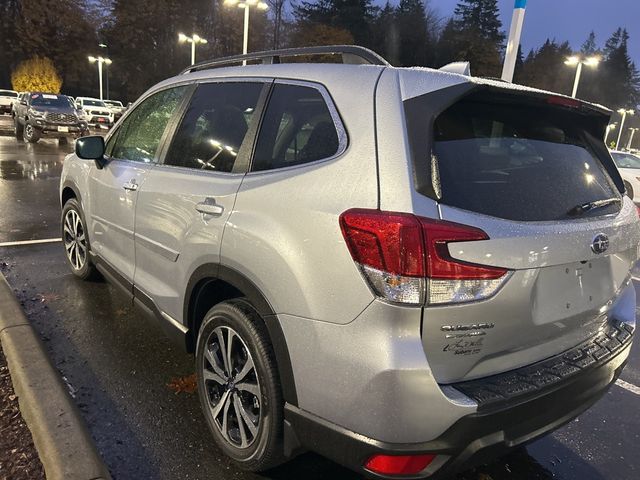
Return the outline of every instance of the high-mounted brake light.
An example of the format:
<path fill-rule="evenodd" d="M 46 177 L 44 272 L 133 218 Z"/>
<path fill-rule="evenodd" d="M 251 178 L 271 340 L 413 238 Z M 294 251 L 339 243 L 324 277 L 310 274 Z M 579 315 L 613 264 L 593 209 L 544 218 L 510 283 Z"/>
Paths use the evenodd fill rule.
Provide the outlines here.
<path fill-rule="evenodd" d="M 553 105 L 558 105 L 573 108 L 578 108 L 581 106 L 581 102 L 577 100 L 569 98 L 558 96 L 548 96 L 547 99 L 547 103 Z"/>
<path fill-rule="evenodd" d="M 496 293 L 508 276 L 508 269 L 467 263 L 451 258 L 448 247 L 449 243 L 487 240 L 488 236 L 480 229 L 450 222 L 428 219 L 409 214 L 362 209 L 352 209 L 343 213 L 340 218 L 342 232 L 353 259 L 360 267 L 364 276 L 377 295 L 391 302 L 418 305 L 426 302 L 432 304 L 460 303 L 487 298 Z"/>
<path fill-rule="evenodd" d="M 415 475 L 420 473 L 428 466 L 429 466 L 437 456 L 432 454 L 412 455 L 389 455 L 377 454 L 368 459 L 364 466 L 369 471 L 382 475 Z"/>

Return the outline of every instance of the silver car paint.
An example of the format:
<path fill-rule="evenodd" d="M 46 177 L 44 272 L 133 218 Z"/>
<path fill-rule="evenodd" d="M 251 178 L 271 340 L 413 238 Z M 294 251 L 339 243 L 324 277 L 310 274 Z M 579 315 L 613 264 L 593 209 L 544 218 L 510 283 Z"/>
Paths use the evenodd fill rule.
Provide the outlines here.
<path fill-rule="evenodd" d="M 512 325 L 496 326 L 494 344 L 503 356 L 455 367 L 454 362 L 442 362 L 431 350 L 442 339 L 433 333 L 457 311 L 467 310 L 492 319 L 509 311 L 530 320 L 535 279 L 544 263 L 567 264 L 594 257 L 582 255 L 590 244 L 577 246 L 595 229 L 611 233 L 613 257 L 606 257 L 612 273 L 610 289 L 621 287 L 600 309 L 625 321 L 635 322 L 635 291 L 625 281 L 628 264 L 638 256 L 629 246 L 640 237 L 627 203 L 616 219 L 587 220 L 582 229 L 575 225 L 508 225 L 500 220 L 451 209 L 415 192 L 401 100 L 472 80 L 467 77 L 425 69 L 405 70 L 372 66 L 282 64 L 224 68 L 197 72 L 170 79 L 150 89 L 143 97 L 170 85 L 234 76 L 246 78 L 273 78 L 316 82 L 326 87 L 345 126 L 349 141 L 346 152 L 337 158 L 295 167 L 243 175 L 238 189 L 235 177 L 223 193 L 225 212 L 230 211 L 220 246 L 220 223 L 210 227 L 193 211 L 193 204 L 205 194 L 207 179 L 222 183 L 225 179 L 188 173 L 161 166 L 155 167 L 141 187 L 140 222 L 135 229 L 145 246 L 140 245 L 139 277 L 141 288 L 178 322 L 183 323 L 184 289 L 191 273 L 200 264 L 216 260 L 237 270 L 261 289 L 276 312 L 288 345 L 300 407 L 348 429 L 381 441 L 409 443 L 432 440 L 463 416 L 476 411 L 472 401 L 437 383 L 492 373 L 524 364 L 534 358 L 544 358 L 575 344 L 602 321 L 599 315 L 579 317 L 584 329 L 524 348 L 500 346 L 500 342 L 523 333 Z M 508 259 L 517 271 L 492 300 L 458 307 L 412 308 L 394 306 L 376 300 L 351 259 L 336 221 L 343 210 L 356 207 L 412 212 L 432 218 L 442 217 L 482 227 L 496 243 L 478 242 L 457 254 L 462 259 L 487 261 L 486 253 Z M 65 162 L 61 184 L 74 183 L 82 195 L 85 215 L 94 215 L 89 179 L 98 174 L 93 164 L 70 156 Z M 553 242 L 552 257 L 540 255 L 533 260 L 520 252 L 542 252 L 547 241 L 565 229 L 562 240 Z M 186 188 L 192 174 L 194 190 L 177 202 L 170 197 Z M 563 320 L 541 327 L 549 337 L 562 328 Z M 627 358 L 628 350 L 617 356 L 618 363 Z M 424 309 L 425 330 L 420 331 Z M 499 88 L 518 88 L 499 83 Z M 561 246 L 568 239 L 571 247 Z"/>

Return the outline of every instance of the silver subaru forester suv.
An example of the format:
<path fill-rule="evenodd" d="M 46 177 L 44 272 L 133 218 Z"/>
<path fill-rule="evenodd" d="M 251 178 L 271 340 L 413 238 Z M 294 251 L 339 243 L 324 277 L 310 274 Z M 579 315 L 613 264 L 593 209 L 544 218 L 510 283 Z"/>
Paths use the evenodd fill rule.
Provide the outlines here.
<path fill-rule="evenodd" d="M 76 142 L 76 153 L 65 158 L 60 188 L 64 247 L 72 273 L 85 280 L 98 272 L 118 285 L 188 351 L 194 352 L 200 401 L 215 444 L 245 470 L 264 470 L 310 449 L 372 478 L 442 477 L 506 451 L 561 426 L 591 406 L 619 376 L 629 354 L 635 323 L 635 294 L 629 270 L 638 258 L 640 227 L 637 211 L 602 140 L 610 113 L 607 109 L 551 93 L 458 73 L 460 64 L 441 69 L 395 68 L 366 48 L 341 46 L 266 52 L 198 64 L 147 91 L 105 137 L 86 137 Z M 284 58 L 317 55 L 322 59 L 341 57 L 343 63 L 284 62 Z"/>

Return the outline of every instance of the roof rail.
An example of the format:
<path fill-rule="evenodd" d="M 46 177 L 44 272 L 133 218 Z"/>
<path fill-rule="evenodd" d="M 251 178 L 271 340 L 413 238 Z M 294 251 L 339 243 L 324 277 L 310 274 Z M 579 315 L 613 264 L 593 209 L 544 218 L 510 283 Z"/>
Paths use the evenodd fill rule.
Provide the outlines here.
<path fill-rule="evenodd" d="M 332 45 L 330 46 L 318 46 L 284 49 L 249 53 L 205 61 L 192 65 L 181 72 L 181 74 L 189 73 L 202 70 L 226 66 L 244 61 L 261 60 L 263 64 L 280 64 L 280 57 L 288 57 L 314 55 L 341 55 L 343 63 L 348 64 L 370 64 L 374 65 L 391 66 L 385 59 L 369 49 L 360 46 L 350 45 Z"/>

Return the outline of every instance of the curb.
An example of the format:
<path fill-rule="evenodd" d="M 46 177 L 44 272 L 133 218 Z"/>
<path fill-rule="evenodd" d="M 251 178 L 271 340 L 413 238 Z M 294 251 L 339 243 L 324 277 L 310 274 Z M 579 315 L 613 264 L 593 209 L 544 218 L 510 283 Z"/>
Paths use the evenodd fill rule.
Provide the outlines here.
<path fill-rule="evenodd" d="M 91 436 L 77 407 L 70 396 L 58 372 L 52 364 L 41 341 L 20 307 L 4 275 L 0 271 L 0 340 L 8 365 L 14 390 L 17 394 L 21 413 L 32 435 L 35 446 L 45 470 L 47 480 L 112 480 L 109 472 L 98 452 Z"/>

